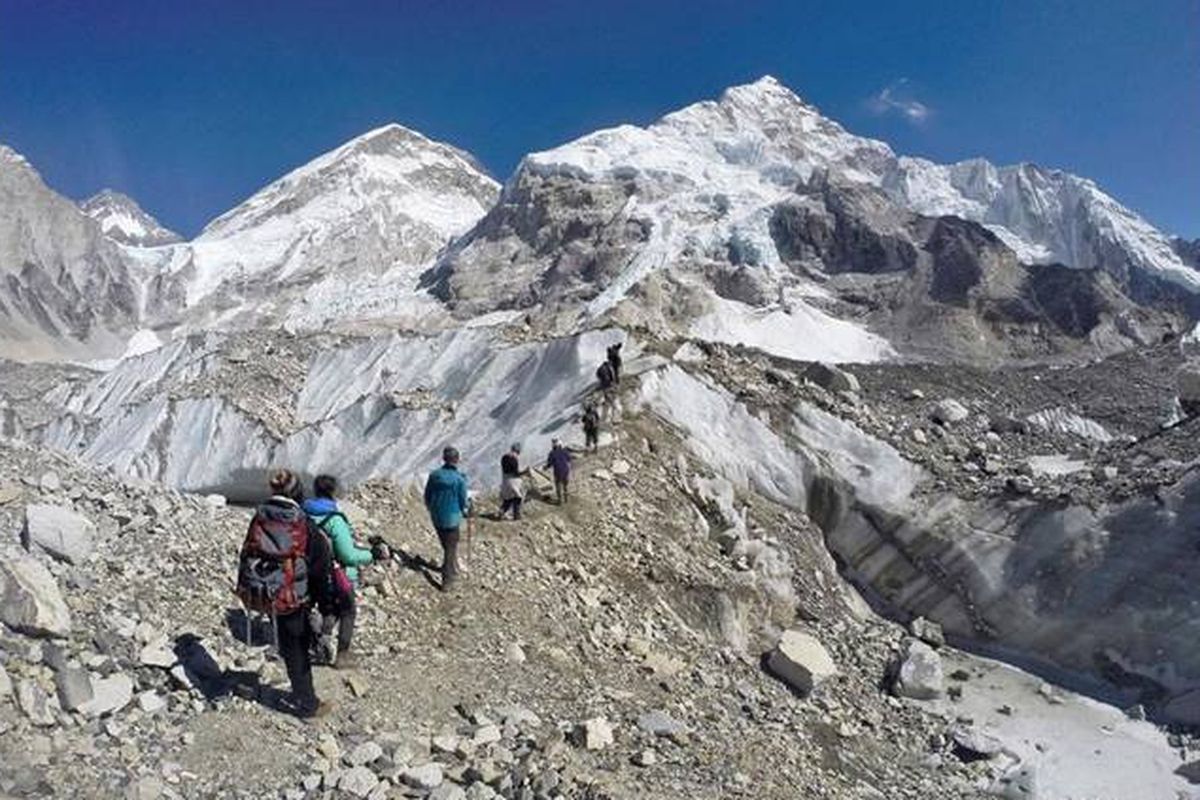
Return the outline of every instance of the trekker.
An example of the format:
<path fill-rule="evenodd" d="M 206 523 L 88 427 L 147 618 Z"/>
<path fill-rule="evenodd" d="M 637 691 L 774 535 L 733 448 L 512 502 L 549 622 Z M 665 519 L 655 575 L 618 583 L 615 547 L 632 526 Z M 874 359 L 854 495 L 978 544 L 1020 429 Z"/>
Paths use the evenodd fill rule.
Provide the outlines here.
<path fill-rule="evenodd" d="M 297 716 L 308 718 L 324 716 L 331 706 L 316 697 L 312 675 L 310 610 L 313 603 L 323 601 L 330 579 L 331 559 L 325 538 L 317 533 L 300 506 L 304 498 L 299 479 L 291 470 L 281 469 L 272 474 L 268 482 L 273 495 L 256 510 L 240 553 L 237 592 L 247 610 L 270 614 L 274 618 L 279 654 L 285 665 L 292 691 L 291 704 Z"/>
<path fill-rule="evenodd" d="M 552 447 L 548 455 L 546 467 L 552 469 L 557 502 L 560 506 L 567 503 L 569 491 L 569 482 L 572 458 L 569 450 L 560 443 L 559 439 L 555 438 L 552 442 Z"/>
<path fill-rule="evenodd" d="M 608 347 L 606 351 L 607 362 L 611 367 L 613 374 L 613 382 L 619 385 L 621 376 L 622 360 L 620 352 L 623 344 L 619 342 Z"/>
<path fill-rule="evenodd" d="M 510 451 L 501 457 L 501 468 L 502 476 L 500 488 L 501 507 L 499 513 L 500 520 L 511 509 L 513 520 L 519 520 L 521 516 L 521 508 L 526 490 L 522 478 L 529 470 L 521 470 L 519 460 L 522 446 L 518 443 L 514 443 L 511 447 Z"/>
<path fill-rule="evenodd" d="M 585 436 L 585 450 L 590 449 L 594 454 L 598 449 L 598 439 L 600 418 L 594 403 L 589 401 L 584 407 L 581 420 Z"/>
<path fill-rule="evenodd" d="M 606 360 L 597 368 L 596 375 L 601 392 L 608 392 L 616 381 L 614 369 L 611 363 Z"/>
<path fill-rule="evenodd" d="M 443 465 L 429 474 L 424 492 L 424 501 L 438 535 L 443 550 L 441 590 L 447 592 L 456 579 L 458 572 L 457 549 L 464 517 L 469 514 L 470 506 L 466 476 L 457 469 L 460 457 L 456 448 L 448 446 L 443 451 Z"/>
<path fill-rule="evenodd" d="M 356 594 L 359 584 L 359 567 L 369 565 L 375 560 L 372 550 L 357 546 L 348 518 L 339 510 L 335 496 L 339 487 L 335 477 L 327 475 L 318 475 L 313 482 L 313 497 L 304 501 L 301 506 L 313 523 L 329 540 L 333 557 L 334 598 L 328 607 L 320 609 L 322 622 L 321 633 L 322 651 L 333 650 L 328 645 L 336 627 L 337 633 L 336 651 L 330 654 L 329 661 L 339 669 L 352 669 L 355 665 L 355 655 L 350 651 L 356 619 Z M 345 578 L 337 575 L 340 570 Z"/>

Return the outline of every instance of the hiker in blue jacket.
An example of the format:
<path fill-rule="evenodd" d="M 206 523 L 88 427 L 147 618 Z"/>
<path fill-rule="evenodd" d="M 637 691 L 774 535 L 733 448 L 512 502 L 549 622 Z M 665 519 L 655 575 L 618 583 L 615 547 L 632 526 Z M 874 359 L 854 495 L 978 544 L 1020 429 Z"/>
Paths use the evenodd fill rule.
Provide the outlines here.
<path fill-rule="evenodd" d="M 460 529 L 470 509 L 467 480 L 465 476 L 458 468 L 460 457 L 456 448 L 447 446 L 443 452 L 443 465 L 429 474 L 424 492 L 424 500 L 443 550 L 441 590 L 447 592 L 457 578 L 458 570 L 457 550 L 460 536 Z"/>
<path fill-rule="evenodd" d="M 339 509 L 335 498 L 338 488 L 338 481 L 330 475 L 318 475 L 313 481 L 313 492 L 315 496 L 304 501 L 302 507 L 315 526 L 329 538 L 335 563 L 340 565 L 350 583 L 349 592 L 339 592 L 334 608 L 322 610 L 321 649 L 333 649 L 328 646 L 335 627 L 337 631 L 336 654 L 325 654 L 338 669 L 349 669 L 355 667 L 355 657 L 350 651 L 357 613 L 355 594 L 359 585 L 359 568 L 375 561 L 373 551 L 357 545 L 349 521 Z"/>

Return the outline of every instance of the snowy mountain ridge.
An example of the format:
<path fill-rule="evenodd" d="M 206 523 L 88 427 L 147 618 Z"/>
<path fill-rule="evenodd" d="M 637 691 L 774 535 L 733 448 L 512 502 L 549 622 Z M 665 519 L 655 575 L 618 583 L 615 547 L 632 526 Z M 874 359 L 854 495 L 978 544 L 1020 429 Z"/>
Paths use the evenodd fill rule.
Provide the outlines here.
<path fill-rule="evenodd" d="M 111 189 L 105 189 L 80 204 L 81 209 L 99 224 L 105 235 L 120 244 L 136 246 L 156 246 L 182 241 L 182 237 L 162 225 L 129 196 Z"/>
<path fill-rule="evenodd" d="M 834 172 L 841 181 L 878 186 L 903 207 L 930 216 L 954 215 L 987 226 L 1027 264 L 1059 263 L 1081 269 L 1102 269 L 1126 280 L 1130 269 L 1165 279 L 1192 292 L 1200 292 L 1200 277 L 1186 266 L 1172 248 L 1168 237 L 1084 178 L 1026 163 L 1000 168 L 981 158 L 942 166 L 921 158 L 898 157 L 886 143 L 849 133 L 769 75 L 753 83 L 727 89 L 719 101 L 703 101 L 667 115 L 645 128 L 627 125 L 599 131 L 559 147 L 527 156 L 521 168 L 535 173 L 598 180 L 626 180 L 639 176 L 658 183 L 667 192 L 698 191 L 701 202 L 721 194 L 727 233 L 736 229 L 756 243 L 768 264 L 775 262 L 762 209 L 786 196 L 820 170 Z M 601 312 L 654 265 L 642 258 L 590 311 Z M 673 231 L 674 246 L 657 239 L 658 251 L 648 260 L 663 263 L 678 255 L 688 237 Z M 693 201 L 692 216 L 701 211 Z"/>

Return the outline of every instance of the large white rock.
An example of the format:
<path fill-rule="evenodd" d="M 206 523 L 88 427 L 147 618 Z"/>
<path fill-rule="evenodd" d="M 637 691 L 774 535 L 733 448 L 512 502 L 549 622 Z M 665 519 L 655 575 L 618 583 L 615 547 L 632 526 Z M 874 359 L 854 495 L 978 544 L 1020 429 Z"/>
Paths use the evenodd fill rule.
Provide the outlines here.
<path fill-rule="evenodd" d="M 90 700 L 79 707 L 79 711 L 90 717 L 98 717 L 121 710 L 132 701 L 134 687 L 131 678 L 123 673 L 117 673 L 107 678 L 100 678 L 92 677 L 91 683 L 93 696 Z"/>
<path fill-rule="evenodd" d="M 17 685 L 16 690 L 17 704 L 33 725 L 41 727 L 51 726 L 56 722 L 49 696 L 45 693 L 37 683 L 31 679 L 23 679 Z"/>
<path fill-rule="evenodd" d="M 857 392 L 861 389 L 858 379 L 853 374 L 834 366 L 820 362 L 814 362 L 804 371 L 803 378 L 831 392 Z"/>
<path fill-rule="evenodd" d="M 338 790 L 357 798 L 366 798 L 375 788 L 380 781 L 369 768 L 360 765 L 351 768 L 343 773 L 338 782 Z"/>
<path fill-rule="evenodd" d="M 837 667 L 828 652 L 818 639 L 806 632 L 798 630 L 789 630 L 784 633 L 779 642 L 768 657 L 767 664 L 769 670 L 801 695 L 807 695 L 823 681 L 834 676 L 838 673 Z"/>
<path fill-rule="evenodd" d="M 941 695 L 944 688 L 944 678 L 941 658 L 929 645 L 922 641 L 912 639 L 900 661 L 893 685 L 893 691 L 898 696 L 921 700 L 931 700 Z"/>
<path fill-rule="evenodd" d="M 66 637 L 71 630 L 71 617 L 54 578 L 44 565 L 31 556 L 14 547 L 0 549 L 0 621 L 14 630 L 36 636 Z"/>
<path fill-rule="evenodd" d="M 94 550 L 95 526 L 89 519 L 71 509 L 45 504 L 31 504 L 26 507 L 23 534 L 23 543 L 27 549 L 39 548 L 57 559 L 73 564 L 84 563 Z"/>
<path fill-rule="evenodd" d="M 445 778 L 441 765 L 436 763 L 428 763 L 404 770 L 401 774 L 401 780 L 404 784 L 417 789 L 432 790 L 441 784 Z"/>
<path fill-rule="evenodd" d="M 935 404 L 930 412 L 930 417 L 936 422 L 943 424 L 950 424 L 964 421 L 969 415 L 969 410 L 958 401 L 951 398 L 947 398 Z"/>
<path fill-rule="evenodd" d="M 613 729 L 606 719 L 602 717 L 595 717 L 577 725 L 574 732 L 574 737 L 577 745 L 588 750 L 600 750 L 614 743 Z"/>
<path fill-rule="evenodd" d="M 4 664 L 0 664 L 0 701 L 6 700 L 13 690 L 13 687 L 11 679 L 3 665 Z"/>

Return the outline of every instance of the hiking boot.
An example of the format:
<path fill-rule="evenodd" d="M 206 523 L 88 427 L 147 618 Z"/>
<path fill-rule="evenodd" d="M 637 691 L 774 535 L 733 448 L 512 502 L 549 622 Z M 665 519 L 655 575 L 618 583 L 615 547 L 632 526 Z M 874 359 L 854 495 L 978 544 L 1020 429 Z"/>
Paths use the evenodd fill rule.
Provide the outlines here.
<path fill-rule="evenodd" d="M 351 651 L 343 651 L 337 655 L 334 665 L 335 669 L 340 670 L 350 670 L 357 669 L 359 665 L 357 655 Z"/>
<path fill-rule="evenodd" d="M 332 709 L 332 702 L 328 701 L 318 701 L 316 705 L 308 709 L 299 710 L 297 714 L 300 718 L 308 720 L 314 720 L 322 718 L 328 715 Z"/>

